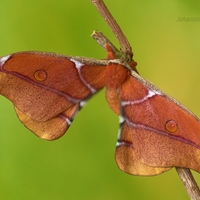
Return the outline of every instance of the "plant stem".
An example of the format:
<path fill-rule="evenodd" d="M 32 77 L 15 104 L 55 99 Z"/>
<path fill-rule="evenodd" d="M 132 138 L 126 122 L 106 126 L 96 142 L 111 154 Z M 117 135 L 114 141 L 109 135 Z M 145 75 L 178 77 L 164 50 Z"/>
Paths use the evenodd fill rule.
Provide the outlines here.
<path fill-rule="evenodd" d="M 121 51 L 126 55 L 132 60 L 133 54 L 132 49 L 129 42 L 114 18 L 111 14 L 106 6 L 103 1 L 104 0 L 91 0 L 91 1 L 95 6 L 113 32 L 117 39 L 121 47 Z M 200 200 L 200 191 L 198 186 L 190 170 L 190 169 L 187 168 L 175 167 L 178 174 L 191 200 Z M 104 49 L 106 44 L 110 44 L 109 45 L 116 54 L 116 56 L 119 51 L 101 32 L 93 32 L 92 36 Z"/>
<path fill-rule="evenodd" d="M 130 61 L 132 59 L 133 55 L 132 49 L 129 42 L 116 21 L 102 0 L 92 0 L 90 1 L 94 4 L 98 11 L 104 19 L 116 37 L 121 47 L 121 51 L 126 55 L 130 57 Z"/>

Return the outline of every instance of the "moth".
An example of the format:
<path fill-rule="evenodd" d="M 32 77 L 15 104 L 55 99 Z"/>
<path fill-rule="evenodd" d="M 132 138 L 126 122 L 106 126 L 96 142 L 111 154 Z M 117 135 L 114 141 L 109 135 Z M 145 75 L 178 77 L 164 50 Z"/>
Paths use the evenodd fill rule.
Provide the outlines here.
<path fill-rule="evenodd" d="M 105 87 L 107 91 L 105 95 L 109 106 L 119 117 L 120 121 L 120 125 L 116 147 L 115 159 L 119 168 L 127 173 L 134 175 L 150 176 L 160 174 L 174 167 L 181 167 L 190 168 L 200 172 L 200 126 L 199 119 L 187 109 L 177 101 L 164 93 L 151 83 L 140 76 L 136 69 L 136 62 L 133 60 L 128 61 L 118 58 L 109 46 L 106 46 L 108 58 L 104 60 L 99 60 L 90 58 L 67 56 L 53 53 L 37 52 L 21 52 L 8 55 L 0 58 L 0 94 L 6 97 L 14 104 L 14 108 L 19 119 L 26 127 L 42 139 L 53 140 L 60 138 L 68 129 L 78 112 L 89 98 Z"/>

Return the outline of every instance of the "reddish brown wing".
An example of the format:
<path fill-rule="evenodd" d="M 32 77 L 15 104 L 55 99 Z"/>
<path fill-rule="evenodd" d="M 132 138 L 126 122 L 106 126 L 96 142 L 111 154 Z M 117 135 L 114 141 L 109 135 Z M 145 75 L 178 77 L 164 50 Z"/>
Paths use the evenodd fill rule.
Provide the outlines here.
<path fill-rule="evenodd" d="M 38 121 L 31 118 L 26 115 L 18 109 L 15 106 L 15 110 L 17 114 L 17 115 L 20 120 L 25 126 L 39 137 L 43 139 L 50 140 L 54 140 L 60 138 L 67 130 L 71 124 L 76 114 L 79 110 L 81 107 L 78 105 L 80 104 L 74 104 L 76 105 L 72 106 L 64 112 L 55 117 L 52 118 L 46 121 Z"/>
<path fill-rule="evenodd" d="M 3 57 L 0 60 L 0 93 L 13 102 L 14 105 L 19 118 L 25 126 L 34 132 L 39 136 L 46 139 L 55 139 L 63 135 L 69 126 L 73 118 L 84 102 L 93 94 L 105 86 L 105 67 L 108 61 L 100 61 L 98 62 L 94 60 L 76 57 L 64 56 L 55 54 L 36 52 L 23 52 L 21 53 L 16 53 L 9 56 Z M 55 127 L 59 127 L 56 133 L 55 131 Z"/>
<path fill-rule="evenodd" d="M 148 82 L 133 72 L 133 78 L 132 76 L 122 85 L 120 90 L 121 108 L 122 117 L 124 121 L 121 131 L 121 135 L 118 142 L 119 142 L 118 148 L 123 145 L 123 136 L 127 132 L 124 132 L 123 126 L 128 126 L 128 134 L 130 135 L 131 147 L 133 153 L 139 160 L 143 164 L 140 166 L 144 169 L 144 165 L 158 168 L 167 168 L 176 166 L 190 168 L 200 172 L 200 125 L 199 120 L 176 101 L 167 97 L 167 96 L 158 90 Z M 139 175 L 155 175 L 164 171 L 163 169 L 153 172 L 147 168 L 145 168 L 144 173 Z M 138 170 L 131 170 L 127 172 L 133 174 L 138 174 Z M 167 126 L 170 122 L 174 122 L 174 127 Z"/>
<path fill-rule="evenodd" d="M 132 77 L 131 74 L 121 86 L 119 94 L 121 109 L 121 125 L 116 152 L 116 160 L 120 168 L 127 173 L 135 175 L 144 175 L 148 176 L 152 175 L 156 175 L 165 171 L 172 167 L 184 167 L 193 169 L 200 172 L 200 124 L 198 119 L 176 101 L 168 97 L 156 88 L 150 83 L 142 78 L 134 72 L 132 72 Z"/>
<path fill-rule="evenodd" d="M 120 126 L 122 128 L 120 128 L 118 140 L 116 148 L 115 157 L 117 163 L 119 168 L 123 171 L 130 174 L 135 175 L 140 175 L 147 176 L 159 174 L 171 169 L 171 166 L 170 168 L 166 168 L 152 167 L 141 162 L 140 158 L 137 154 L 137 150 L 133 142 L 134 138 L 132 136 L 132 132 L 130 126 L 125 121 L 121 121 Z"/>

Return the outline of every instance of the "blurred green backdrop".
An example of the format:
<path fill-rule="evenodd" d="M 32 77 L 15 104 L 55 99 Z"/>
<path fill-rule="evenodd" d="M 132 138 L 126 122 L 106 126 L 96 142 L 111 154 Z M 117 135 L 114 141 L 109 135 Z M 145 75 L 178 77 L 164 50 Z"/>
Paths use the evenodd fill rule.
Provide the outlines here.
<path fill-rule="evenodd" d="M 41 140 L 25 128 L 18 120 L 14 112 L 12 105 L 8 100 L 1 96 L 0 103 L 0 199 L 5 200 L 26 199 L 35 200 L 94 199 L 98 200 L 107 199 L 113 199 L 117 200 L 124 199 L 189 199 L 174 169 L 157 177 L 139 177 L 127 175 L 119 170 L 116 165 L 114 159 L 115 146 L 118 128 L 118 119 L 108 107 L 104 97 L 104 90 L 91 100 L 79 114 L 64 137 L 56 141 L 50 142 Z M 107 5 L 119 23 L 132 44 L 139 71 L 142 76 L 148 79 L 164 91 L 180 101 L 200 117 L 200 93 L 199 89 L 200 79 L 200 38 L 200 4 L 199 0 L 161 1 L 106 0 Z M 36 0 L 32 1 L 24 0 L 0 0 L 0 55 L 4 56 L 13 52 L 32 50 L 56 52 L 62 54 L 102 58 L 106 56 L 102 48 L 96 44 L 90 36 L 94 29 L 102 31 L 115 43 L 116 40 L 105 23 L 89 0 L 78 0 L 74 1 L 66 0 Z M 179 17 L 194 18 L 199 17 L 199 22 L 177 22 Z M 200 175 L 194 172 L 196 180 L 200 185 Z"/>

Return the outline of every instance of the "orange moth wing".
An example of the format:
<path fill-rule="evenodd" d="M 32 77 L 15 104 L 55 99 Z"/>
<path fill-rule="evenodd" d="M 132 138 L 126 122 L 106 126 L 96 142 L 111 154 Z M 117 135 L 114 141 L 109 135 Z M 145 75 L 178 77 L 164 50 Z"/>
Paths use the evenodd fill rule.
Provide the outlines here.
<path fill-rule="evenodd" d="M 123 81 L 119 83 L 115 83 L 120 86 L 115 91 L 115 95 L 113 95 L 113 90 L 109 86 L 107 93 L 112 90 L 112 96 L 114 97 L 118 96 L 120 107 L 120 127 L 116 151 L 116 160 L 120 169 L 130 174 L 147 176 L 152 175 L 156 175 L 168 170 L 172 167 L 181 167 L 190 168 L 200 172 L 200 126 L 199 119 L 178 102 L 165 94 L 149 82 L 138 75 L 135 71 L 131 70 Z M 127 73 L 126 69 L 121 65 L 121 73 Z M 113 99 L 106 98 L 109 104 L 111 101 L 111 109 L 112 105 Z M 111 68 L 117 68 L 114 64 Z M 111 79 L 109 82 L 113 82 Z"/>
<path fill-rule="evenodd" d="M 57 139 L 65 133 L 79 109 L 84 105 L 85 101 L 105 85 L 105 68 L 107 64 L 107 61 L 99 61 L 98 63 L 93 59 L 89 59 L 78 57 L 65 56 L 51 53 L 35 52 L 21 52 L 0 58 L 0 93 L 13 102 L 17 115 L 23 124 L 41 138 L 49 140 Z"/>

